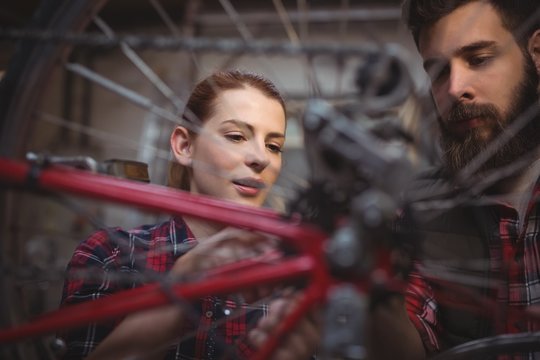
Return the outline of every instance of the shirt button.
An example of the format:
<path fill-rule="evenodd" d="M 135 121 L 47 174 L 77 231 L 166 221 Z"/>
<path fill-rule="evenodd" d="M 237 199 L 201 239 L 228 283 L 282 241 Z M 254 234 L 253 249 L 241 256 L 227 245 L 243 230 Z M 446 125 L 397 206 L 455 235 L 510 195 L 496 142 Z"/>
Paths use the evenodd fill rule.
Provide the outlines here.
<path fill-rule="evenodd" d="M 213 316 L 213 312 L 211 311 L 207 311 L 205 314 L 205 315 L 207 318 L 211 318 Z"/>

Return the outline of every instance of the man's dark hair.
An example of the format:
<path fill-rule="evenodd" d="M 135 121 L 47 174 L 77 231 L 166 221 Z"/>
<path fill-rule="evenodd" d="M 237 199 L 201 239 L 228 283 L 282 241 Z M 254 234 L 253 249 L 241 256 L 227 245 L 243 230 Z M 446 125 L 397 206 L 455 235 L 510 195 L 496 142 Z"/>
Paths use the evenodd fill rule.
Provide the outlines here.
<path fill-rule="evenodd" d="M 539 0 L 404 0 L 402 7 L 403 15 L 403 19 L 411 31 L 415 42 L 418 47 L 419 35 L 423 29 L 434 24 L 443 17 L 449 14 L 458 8 L 468 3 L 475 1 L 484 1 L 492 5 L 501 17 L 504 27 L 513 34 L 517 41 L 521 46 L 525 46 L 526 42 L 535 31 L 540 28 L 540 11 Z"/>

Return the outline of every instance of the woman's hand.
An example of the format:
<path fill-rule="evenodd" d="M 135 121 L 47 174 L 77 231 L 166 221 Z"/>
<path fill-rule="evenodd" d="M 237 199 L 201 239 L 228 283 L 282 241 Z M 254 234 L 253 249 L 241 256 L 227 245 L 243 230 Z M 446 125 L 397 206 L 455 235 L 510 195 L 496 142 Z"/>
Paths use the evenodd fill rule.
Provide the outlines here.
<path fill-rule="evenodd" d="M 152 309 L 130 315 L 119 324 L 115 329 L 98 347 L 91 355 L 91 359 L 117 359 L 136 355 L 141 358 L 145 358 L 146 353 L 150 359 L 163 355 L 161 351 L 156 352 L 156 349 L 161 349 L 175 340 L 184 327 L 185 315 L 185 309 L 176 305 L 169 306 Z M 178 276 L 189 276 L 202 271 L 210 271 L 215 267 L 275 251 L 277 242 L 264 235 L 231 228 L 227 228 L 208 238 L 202 240 L 192 249 L 177 260 L 171 271 Z M 247 301 L 251 301 L 268 295 L 271 290 L 261 287 L 241 293 Z M 154 329 L 150 335 L 147 329 Z"/>
<path fill-rule="evenodd" d="M 212 236 L 205 239 L 200 240 L 196 246 L 177 260 L 170 273 L 180 276 L 185 276 L 196 275 L 205 271 L 209 272 L 220 266 L 234 263 L 242 260 L 253 259 L 260 259 L 260 261 L 267 261 L 280 255 L 279 254 L 277 240 L 266 235 L 259 233 L 251 232 L 234 228 L 226 228 Z M 246 302 L 252 302 L 270 294 L 272 290 L 267 286 L 261 286 L 243 291 L 241 294 Z"/>
<path fill-rule="evenodd" d="M 321 324 L 320 313 L 314 308 L 309 314 L 298 322 L 295 327 L 282 341 L 278 346 L 272 355 L 271 360 L 297 360 L 308 359 L 316 353 L 316 349 L 321 339 Z M 283 296 L 272 301 L 269 306 L 268 316 L 261 318 L 258 323 L 256 328 L 249 332 L 249 339 L 254 347 L 261 347 L 284 319 L 288 315 L 295 309 L 302 294 L 303 293 L 290 293 Z"/>
<path fill-rule="evenodd" d="M 276 248 L 276 241 L 262 234 L 233 228 L 227 228 L 206 239 L 200 240 L 196 246 L 178 259 L 172 269 L 172 273 L 180 275 L 188 275 L 240 260 L 255 257 Z"/>

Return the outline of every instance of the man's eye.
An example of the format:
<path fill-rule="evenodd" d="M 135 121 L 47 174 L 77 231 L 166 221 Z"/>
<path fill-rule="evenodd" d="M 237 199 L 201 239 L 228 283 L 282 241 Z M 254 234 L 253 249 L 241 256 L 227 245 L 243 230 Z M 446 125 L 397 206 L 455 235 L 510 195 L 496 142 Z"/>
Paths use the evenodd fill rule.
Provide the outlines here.
<path fill-rule="evenodd" d="M 468 61 L 469 65 L 474 66 L 480 66 L 485 64 L 492 58 L 489 56 L 473 56 L 475 57 L 471 57 Z"/>
<path fill-rule="evenodd" d="M 430 78 L 432 82 L 435 82 L 445 78 L 445 77 L 449 75 L 450 71 L 450 65 L 448 64 L 439 64 L 437 65 L 432 67 L 427 71 Z"/>
<path fill-rule="evenodd" d="M 233 142 L 240 142 L 244 140 L 244 136 L 241 134 L 225 134 L 225 138 L 230 141 Z"/>
<path fill-rule="evenodd" d="M 282 151 L 281 146 L 280 146 L 276 144 L 267 144 L 266 146 L 268 150 L 272 152 L 273 153 L 281 153 Z"/>

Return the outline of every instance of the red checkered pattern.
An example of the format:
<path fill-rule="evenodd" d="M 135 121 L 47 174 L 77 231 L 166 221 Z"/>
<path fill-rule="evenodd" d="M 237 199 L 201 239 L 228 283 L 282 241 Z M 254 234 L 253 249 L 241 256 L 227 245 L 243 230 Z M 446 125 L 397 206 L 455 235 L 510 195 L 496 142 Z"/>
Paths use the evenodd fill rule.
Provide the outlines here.
<path fill-rule="evenodd" d="M 540 186 L 537 182 L 520 230 L 518 213 L 514 208 L 500 203 L 477 209 L 483 212 L 482 218 L 494 222 L 492 228 L 496 230 L 490 235 L 484 235 L 489 254 L 489 264 L 490 278 L 498 280 L 498 287 L 490 291 L 491 296 L 501 305 L 501 309 L 509 308 L 517 310 L 540 304 L 540 263 L 539 222 L 540 207 L 537 202 L 540 195 Z M 406 293 L 407 307 L 409 317 L 419 332 L 428 353 L 435 353 L 443 348 L 440 341 L 445 330 L 438 317 L 439 301 L 428 281 L 417 272 L 413 272 L 410 278 L 410 283 Z M 495 321 L 490 332 L 495 334 L 527 332 L 540 330 L 538 322 L 531 321 L 527 322 L 513 317 L 515 312 L 509 312 L 496 315 L 503 318 Z M 499 359 L 531 359 L 540 358 L 540 354 L 522 354 L 506 357 L 499 357 Z M 429 237 L 424 240 L 429 242 Z"/>
<path fill-rule="evenodd" d="M 157 274 L 168 272 L 178 258 L 187 252 L 195 242 L 194 236 L 181 218 L 173 218 L 160 224 L 140 227 L 127 231 L 117 228 L 98 231 L 82 242 L 76 249 L 67 269 L 67 276 L 64 286 L 61 306 L 95 300 L 120 291 L 136 287 L 148 282 L 155 281 Z M 267 313 L 267 305 L 255 307 L 209 297 L 194 305 L 192 325 L 187 327 L 185 337 L 168 351 L 166 359 L 203 359 L 248 358 L 253 351 L 246 340 L 246 332 L 254 326 L 259 318 Z M 116 326 L 117 322 L 93 324 L 60 335 L 68 343 L 68 351 L 64 359 L 80 359 L 88 355 Z"/>

